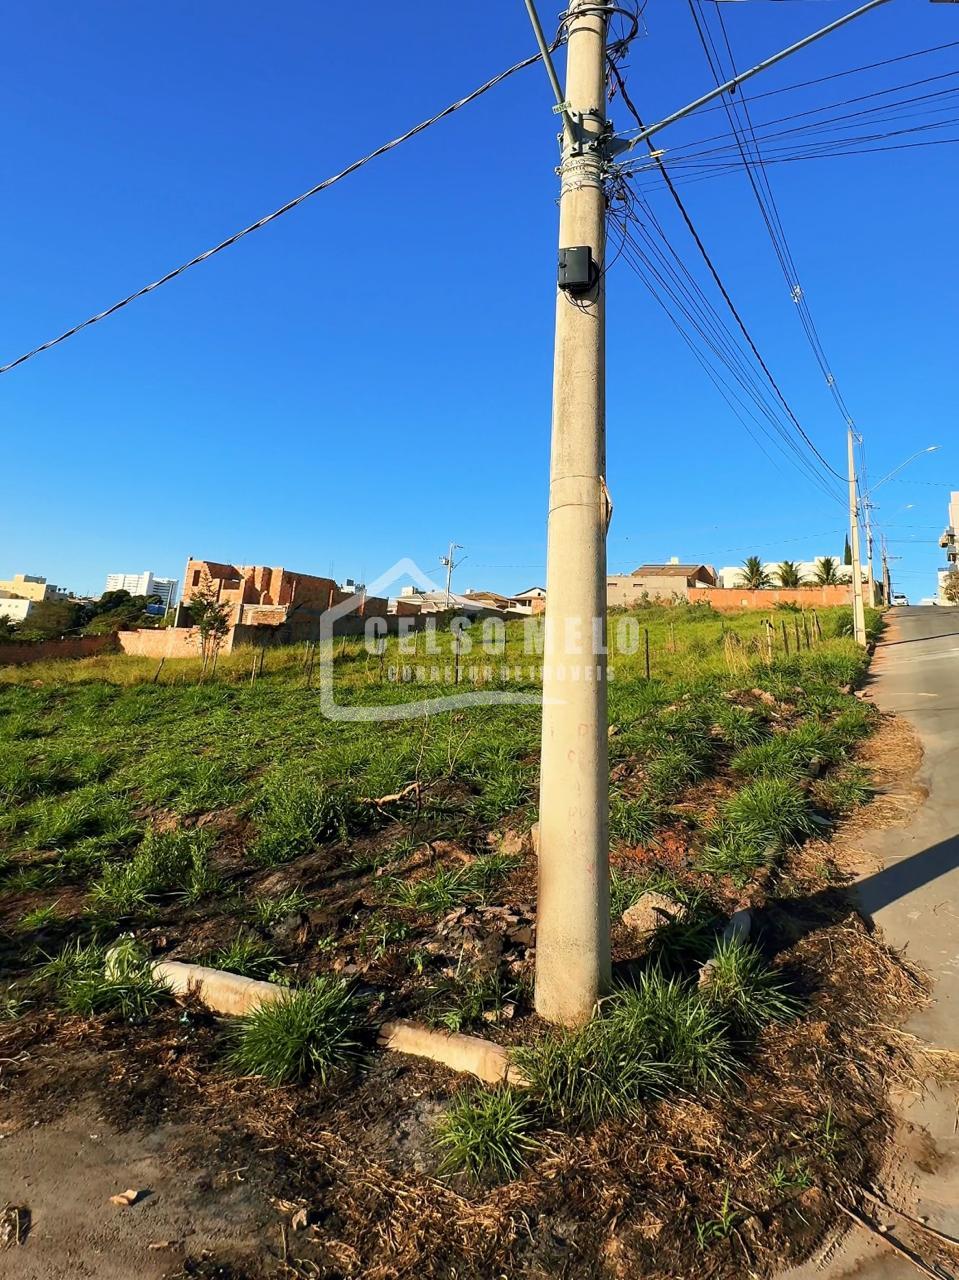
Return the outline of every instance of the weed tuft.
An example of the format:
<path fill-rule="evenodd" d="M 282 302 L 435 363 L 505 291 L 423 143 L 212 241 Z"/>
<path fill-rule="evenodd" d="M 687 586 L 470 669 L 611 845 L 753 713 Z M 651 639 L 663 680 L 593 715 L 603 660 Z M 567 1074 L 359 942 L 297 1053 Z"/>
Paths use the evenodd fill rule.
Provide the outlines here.
<path fill-rule="evenodd" d="M 795 1018 L 801 1011 L 801 1003 L 789 993 L 782 975 L 767 965 L 757 948 L 748 942 L 736 938 L 720 941 L 711 960 L 709 982 L 704 991 L 705 998 L 722 1016 L 736 1033 L 753 1035 L 769 1022 L 784 1022 Z"/>
<path fill-rule="evenodd" d="M 364 1008 L 345 982 L 321 975 L 305 988 L 285 993 L 276 1000 L 261 1005 L 238 1020 L 232 1032 L 228 1063 L 239 1073 L 261 1077 L 276 1085 L 302 1082 L 315 1075 L 324 1086 L 336 1075 L 346 1071 L 358 1058 L 360 1050 L 360 1033 L 364 1020 Z"/>
<path fill-rule="evenodd" d="M 61 1006 L 68 1012 L 87 1018 L 110 1013 L 130 1022 L 141 1022 L 170 996 L 167 985 L 153 976 L 149 959 L 130 938 L 114 945 L 107 963 L 106 947 L 96 943 L 83 946 L 79 941 L 66 947 L 37 971 L 37 980 L 51 982 Z"/>
<path fill-rule="evenodd" d="M 257 865 L 268 867 L 293 859 L 324 841 L 337 837 L 345 839 L 349 832 L 358 830 L 370 820 L 369 809 L 359 804 L 352 790 L 344 786 L 320 784 L 297 773 L 274 774 L 255 812 L 258 835 L 249 852 Z"/>
<path fill-rule="evenodd" d="M 631 846 L 644 845 L 651 839 L 662 824 L 663 816 L 662 811 L 649 797 L 643 796 L 636 798 L 627 797 L 615 791 L 610 798 L 609 830 L 611 837 Z"/>
<path fill-rule="evenodd" d="M 209 955 L 203 962 L 209 966 L 252 978 L 267 979 L 281 962 L 281 958 L 270 951 L 266 944 L 249 932 L 240 930 L 228 946 Z"/>
<path fill-rule="evenodd" d="M 107 865 L 90 890 L 91 905 L 100 915 L 116 919 L 147 911 L 157 898 L 165 895 L 178 896 L 188 903 L 194 903 L 220 887 L 220 878 L 211 864 L 210 852 L 216 836 L 204 829 L 161 832 L 150 831 L 132 857 L 122 864 Z"/>
<path fill-rule="evenodd" d="M 383 890 L 385 905 L 408 908 L 427 914 L 439 914 L 467 901 L 483 902 L 495 884 L 519 865 L 521 859 L 498 853 L 491 853 L 477 858 L 470 864 L 452 869 L 440 867 L 429 877 L 413 881 L 392 877 L 385 880 Z"/>
<path fill-rule="evenodd" d="M 637 1114 L 642 1104 L 677 1087 L 715 1088 L 733 1073 L 734 1060 L 722 1018 L 695 990 L 678 978 L 668 978 L 656 967 L 641 976 L 636 987 L 622 987 L 604 1003 L 601 1014 L 578 1031 L 548 1033 L 537 1043 L 514 1050 L 514 1059 L 549 1113 L 565 1121 L 594 1124 L 608 1117 L 628 1118 Z"/>
<path fill-rule="evenodd" d="M 440 1167 L 442 1173 L 463 1173 L 475 1179 L 485 1172 L 507 1179 L 516 1177 L 527 1162 L 527 1158 L 537 1145 L 532 1135 L 534 1120 L 526 1099 L 508 1086 L 489 1091 L 477 1089 L 463 1092 L 456 1097 L 436 1126 L 435 1143 L 444 1154 Z"/>
<path fill-rule="evenodd" d="M 262 927 L 268 929 L 292 915 L 307 911 L 314 905 L 305 893 L 298 889 L 293 889 L 284 894 L 276 896 L 259 896 L 254 899 L 250 909 L 253 920 Z"/>
<path fill-rule="evenodd" d="M 837 816 L 843 816 L 868 803 L 874 792 L 868 772 L 860 767 L 851 765 L 845 769 L 834 773 L 818 782 L 815 788 L 815 794 L 818 801 L 828 812 Z"/>

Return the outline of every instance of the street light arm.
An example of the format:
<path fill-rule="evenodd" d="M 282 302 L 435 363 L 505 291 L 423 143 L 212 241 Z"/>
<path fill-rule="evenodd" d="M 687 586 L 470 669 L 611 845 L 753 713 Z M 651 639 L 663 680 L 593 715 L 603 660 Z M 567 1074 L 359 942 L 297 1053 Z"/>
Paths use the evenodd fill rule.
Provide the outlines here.
<path fill-rule="evenodd" d="M 688 115 L 762 71 L 772 66 L 857 18 L 866 14 L 890 0 L 869 0 L 869 2 L 850 12 L 734 77 L 686 106 L 674 112 L 657 123 L 643 129 L 626 143 L 613 144 L 613 149 L 618 154 L 625 153 L 676 121 Z"/>
<path fill-rule="evenodd" d="M 869 488 L 866 498 L 879 487 L 892 478 L 912 462 L 925 454 L 938 450 L 941 446 L 935 445 L 919 450 L 897 466 Z"/>

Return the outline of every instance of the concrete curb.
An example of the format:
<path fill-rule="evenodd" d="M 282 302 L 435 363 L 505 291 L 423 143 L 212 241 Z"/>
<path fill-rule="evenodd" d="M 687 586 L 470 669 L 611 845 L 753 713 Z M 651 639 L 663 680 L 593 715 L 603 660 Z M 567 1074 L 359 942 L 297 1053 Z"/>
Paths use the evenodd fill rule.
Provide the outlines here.
<path fill-rule="evenodd" d="M 439 1031 L 410 1021 L 394 1020 L 383 1023 L 379 1035 L 379 1044 L 387 1049 L 433 1060 L 459 1072 L 471 1074 L 488 1084 L 506 1083 L 528 1088 L 528 1081 L 512 1064 L 504 1047 L 477 1037 Z"/>
<path fill-rule="evenodd" d="M 193 994 L 208 1008 L 215 1012 L 235 1016 L 246 1014 L 267 1003 L 274 1002 L 290 994 L 290 988 L 269 982 L 256 980 L 230 972 L 182 962 L 170 961 L 158 961 L 152 965 L 152 976 L 168 985 L 175 995 L 182 996 Z"/>
<path fill-rule="evenodd" d="M 378 1043 L 386 1049 L 432 1060 L 459 1072 L 471 1074 L 488 1084 L 509 1083 L 522 1087 L 528 1083 L 511 1063 L 506 1048 L 478 1037 L 440 1031 L 406 1020 L 389 1020 L 379 1028 Z M 268 1003 L 280 1000 L 291 995 L 291 989 L 274 983 L 255 980 L 231 972 L 183 962 L 159 960 L 150 968 L 154 977 L 168 986 L 175 996 L 193 995 L 206 1007 L 216 1013 L 240 1017 Z M 113 967 L 113 955 L 107 952 L 105 972 L 110 973 Z"/>

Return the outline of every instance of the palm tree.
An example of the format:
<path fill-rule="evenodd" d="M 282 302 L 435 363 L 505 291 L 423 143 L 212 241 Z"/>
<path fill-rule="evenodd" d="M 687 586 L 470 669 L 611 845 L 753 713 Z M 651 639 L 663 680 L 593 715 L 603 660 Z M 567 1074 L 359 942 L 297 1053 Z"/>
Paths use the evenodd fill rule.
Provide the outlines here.
<path fill-rule="evenodd" d="M 742 586 L 748 589 L 762 589 L 771 586 L 771 579 L 758 556 L 750 556 L 745 560 L 741 570 Z"/>
<path fill-rule="evenodd" d="M 825 556 L 820 559 L 817 567 L 815 576 L 817 584 L 827 586 L 840 584 L 842 580 L 839 570 L 839 563 L 834 557 Z"/>
<path fill-rule="evenodd" d="M 804 580 L 799 565 L 795 562 L 785 560 L 778 565 L 776 573 L 780 586 L 784 588 L 797 588 L 803 586 Z"/>

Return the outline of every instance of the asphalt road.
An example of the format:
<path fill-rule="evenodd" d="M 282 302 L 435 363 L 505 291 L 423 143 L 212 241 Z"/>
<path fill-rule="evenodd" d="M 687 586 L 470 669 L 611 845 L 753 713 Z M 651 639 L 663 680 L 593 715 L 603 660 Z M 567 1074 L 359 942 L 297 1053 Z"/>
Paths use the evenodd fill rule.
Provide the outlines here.
<path fill-rule="evenodd" d="M 959 608 L 929 607 L 897 608 L 887 615 L 888 629 L 875 654 L 867 689 L 879 708 L 907 718 L 919 735 L 924 753 L 919 779 L 928 797 L 906 824 L 867 833 L 862 851 L 879 869 L 865 873 L 856 886 L 862 910 L 880 926 L 887 941 L 926 971 L 933 981 L 932 1003 L 910 1020 L 906 1030 L 934 1047 L 959 1052 Z M 956 1084 L 928 1082 L 924 1094 L 899 1096 L 896 1146 L 887 1179 L 886 1199 L 950 1236 L 959 1239 L 959 1098 Z M 802 1267 L 789 1280 L 912 1280 L 919 1271 L 880 1242 L 854 1229 L 825 1265 Z M 959 1279 L 959 1252 L 954 1250 L 947 1275 Z"/>
<path fill-rule="evenodd" d="M 874 918 L 894 946 L 907 948 L 907 955 L 931 975 L 935 983 L 933 1005 L 910 1024 L 913 1032 L 939 1045 L 959 1052 L 959 608 L 917 607 L 893 610 L 888 635 L 874 657 L 869 688 L 880 708 L 906 717 L 920 735 L 924 753 L 920 779 L 929 796 L 906 827 L 878 832 L 869 844 L 885 865 L 883 870 L 862 880 L 858 888 L 863 910 Z"/>

